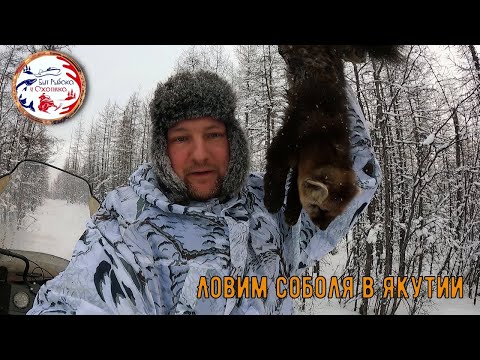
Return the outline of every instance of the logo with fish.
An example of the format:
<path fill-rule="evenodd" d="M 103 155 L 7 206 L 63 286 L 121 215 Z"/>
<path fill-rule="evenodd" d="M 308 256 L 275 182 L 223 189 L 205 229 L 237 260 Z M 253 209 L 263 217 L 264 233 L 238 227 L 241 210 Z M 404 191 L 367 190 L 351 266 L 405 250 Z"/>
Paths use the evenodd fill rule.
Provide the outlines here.
<path fill-rule="evenodd" d="M 79 65 L 70 57 L 57 51 L 48 50 L 33 54 L 23 61 L 17 69 L 12 82 L 12 88 L 13 98 L 18 109 L 31 120 L 44 124 L 57 124 L 63 122 L 74 115 L 82 104 L 85 97 L 86 87 L 85 77 Z"/>

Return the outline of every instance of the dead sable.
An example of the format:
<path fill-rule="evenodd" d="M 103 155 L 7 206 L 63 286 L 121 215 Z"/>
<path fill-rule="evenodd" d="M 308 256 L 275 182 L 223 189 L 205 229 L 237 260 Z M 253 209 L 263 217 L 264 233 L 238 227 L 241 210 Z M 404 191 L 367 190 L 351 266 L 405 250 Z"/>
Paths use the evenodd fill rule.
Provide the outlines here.
<path fill-rule="evenodd" d="M 356 183 L 356 176 L 352 168 L 352 161 L 350 151 L 350 133 L 347 115 L 344 67 L 344 61 L 359 62 L 366 61 L 367 55 L 373 58 L 396 62 L 401 59 L 399 46 L 324 45 L 279 45 L 278 50 L 286 62 L 289 88 L 287 92 L 287 106 L 282 127 L 275 136 L 267 151 L 267 165 L 264 179 L 265 187 L 264 204 L 271 213 L 279 211 L 284 203 L 286 179 L 290 170 L 291 174 L 285 213 L 287 223 L 291 225 L 296 223 L 303 207 L 314 223 L 322 230 L 326 229 L 333 219 L 341 213 L 360 190 Z"/>

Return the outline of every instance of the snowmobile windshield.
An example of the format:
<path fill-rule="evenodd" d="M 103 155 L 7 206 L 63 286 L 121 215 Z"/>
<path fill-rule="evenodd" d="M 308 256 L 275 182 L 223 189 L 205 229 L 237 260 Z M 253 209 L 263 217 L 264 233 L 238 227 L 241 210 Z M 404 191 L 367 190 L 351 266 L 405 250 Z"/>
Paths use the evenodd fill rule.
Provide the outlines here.
<path fill-rule="evenodd" d="M 0 249 L 7 250 L 23 256 L 30 260 L 30 270 L 45 271 L 55 275 L 64 270 L 68 263 L 76 243 L 86 229 L 86 222 L 91 215 L 98 207 L 98 201 L 92 196 L 89 184 L 83 179 L 53 166 L 47 164 L 28 160 L 19 163 L 12 172 L 0 178 Z M 25 263 L 17 258 L 0 254 L 0 266 L 5 266 L 12 271 L 23 271 Z"/>

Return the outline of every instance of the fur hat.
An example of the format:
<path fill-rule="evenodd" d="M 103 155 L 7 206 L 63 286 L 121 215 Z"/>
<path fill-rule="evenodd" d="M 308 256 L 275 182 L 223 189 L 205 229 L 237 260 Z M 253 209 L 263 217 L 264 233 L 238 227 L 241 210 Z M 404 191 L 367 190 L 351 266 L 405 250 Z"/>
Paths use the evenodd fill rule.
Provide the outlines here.
<path fill-rule="evenodd" d="M 248 141 L 235 115 L 236 105 L 236 96 L 230 84 L 215 73 L 203 70 L 194 72 L 181 71 L 173 75 L 164 83 L 159 83 L 150 104 L 150 114 L 152 123 L 151 154 L 151 160 L 161 191 L 174 203 L 185 205 L 190 202 L 185 184 L 174 172 L 167 152 L 167 142 L 166 138 L 168 129 L 182 120 L 204 117 L 212 117 L 225 123 L 230 149 L 230 160 L 227 172 L 220 192 L 219 199 L 224 201 L 239 192 L 246 180 L 250 166 Z"/>

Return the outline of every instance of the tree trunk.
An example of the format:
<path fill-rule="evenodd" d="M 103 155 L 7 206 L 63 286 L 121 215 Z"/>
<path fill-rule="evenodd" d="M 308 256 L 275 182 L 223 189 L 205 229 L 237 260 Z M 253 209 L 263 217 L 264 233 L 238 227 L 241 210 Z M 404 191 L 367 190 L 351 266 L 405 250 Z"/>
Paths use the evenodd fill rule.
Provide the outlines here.
<path fill-rule="evenodd" d="M 380 126 L 381 138 L 381 151 L 383 163 L 382 170 L 384 177 L 382 182 L 383 184 L 384 205 L 385 213 L 384 221 L 385 237 L 385 250 L 386 254 L 385 258 L 384 277 L 390 276 L 392 271 L 393 252 L 392 241 L 392 224 L 391 211 L 392 207 L 391 190 L 390 156 L 388 152 L 387 137 L 387 122 L 383 112 L 383 100 L 381 96 L 380 85 L 380 76 L 379 76 L 381 68 L 377 69 L 376 63 L 372 61 L 374 73 L 376 102 L 377 102 L 377 120 Z M 380 312 L 381 316 L 387 314 L 387 299 L 382 299 L 381 303 Z"/>
<path fill-rule="evenodd" d="M 478 79 L 479 81 L 480 79 L 480 62 L 478 54 L 474 46 L 475 45 L 468 45 L 468 47 L 472 56 L 472 58 L 476 72 Z"/>

